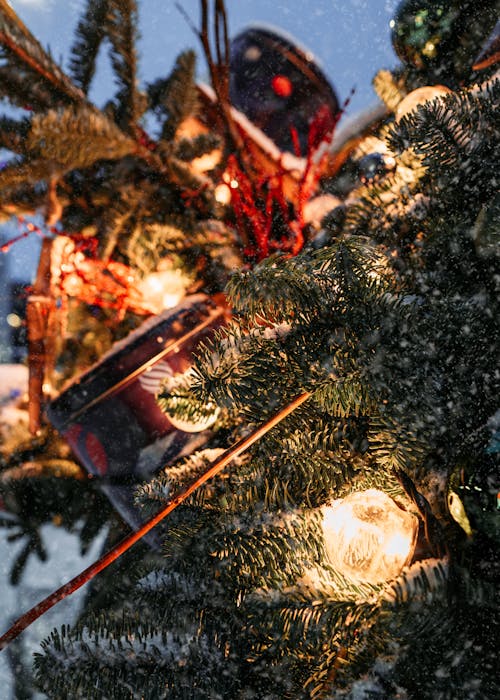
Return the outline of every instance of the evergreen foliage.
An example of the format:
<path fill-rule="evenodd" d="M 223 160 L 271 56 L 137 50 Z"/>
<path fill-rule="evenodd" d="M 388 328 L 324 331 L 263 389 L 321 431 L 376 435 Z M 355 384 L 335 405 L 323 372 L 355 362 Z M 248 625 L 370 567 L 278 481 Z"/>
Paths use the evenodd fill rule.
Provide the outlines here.
<path fill-rule="evenodd" d="M 207 449 L 167 468 L 135 494 L 146 517 L 196 477 L 225 449 L 305 391 L 311 397 L 169 515 L 162 528 L 163 551 L 127 562 L 127 582 L 107 579 L 104 600 L 89 605 L 75 626 L 51 633 L 34 660 L 38 687 L 50 698 L 279 700 L 336 699 L 490 700 L 497 693 L 496 648 L 500 624 L 494 590 L 500 574 L 496 556 L 500 535 L 494 501 L 498 488 L 492 426 L 498 411 L 498 204 L 499 79 L 428 102 L 396 122 L 390 117 L 377 134 L 396 167 L 377 180 L 352 185 L 342 211 L 324 219 L 324 230 L 294 258 L 278 254 L 233 274 L 225 289 L 234 320 L 201 348 L 190 372 L 177 381 L 166 378 L 157 400 L 165 412 L 197 420 L 218 411 Z M 17 155 L 0 174 L 8 206 L 40 203 L 55 177 L 64 227 L 97 239 L 99 259 L 125 262 L 145 276 L 169 256 L 201 278 L 204 291 L 219 291 L 226 282 L 228 250 L 238 256 L 238 233 L 222 222 L 211 179 L 190 166 L 198 156 L 226 146 L 210 129 L 187 140 L 179 128 L 199 109 L 194 52 L 181 54 L 170 76 L 151 83 L 144 98 L 136 83 L 135 2 L 90 0 L 78 28 L 72 59 L 73 83 L 55 64 L 5 3 L 0 0 L 1 51 L 0 88 L 15 103 L 33 106 L 30 118 L 0 120 L 0 142 Z M 372 488 L 381 489 L 420 520 L 415 560 L 396 579 L 375 583 L 351 579 L 329 560 L 323 527 L 325 509 L 335 500 Z M 100 45 L 108 40 L 119 92 L 102 111 L 86 100 Z M 403 70 L 379 73 L 376 85 L 389 111 L 427 76 Z M 18 577 L 30 550 L 44 556 L 36 512 L 19 533 L 30 538 L 11 576 Z M 62 360 L 69 363 L 89 320 L 79 307 L 73 318 L 80 327 Z M 139 122 L 147 107 L 158 119 L 158 139 L 152 143 Z M 102 521 L 87 521 L 83 539 L 88 540 Z M 337 180 L 351 175 L 349 162 Z"/>
<path fill-rule="evenodd" d="M 498 300 L 495 286 L 497 257 L 474 245 L 473 231 L 478 217 L 494 196 L 498 152 L 491 146 L 498 137 L 498 81 L 483 89 L 459 93 L 420 108 L 391 128 L 388 142 L 399 162 L 395 174 L 359 190 L 359 199 L 348 208 L 343 230 L 326 248 L 308 248 L 292 260 L 276 256 L 232 277 L 226 291 L 236 311 L 236 320 L 201 351 L 183 396 L 193 411 L 211 401 L 222 409 L 215 445 L 223 448 L 300 392 L 312 391 L 311 399 L 273 429 L 230 468 L 205 485 L 171 515 L 165 527 L 164 568 L 145 575 L 134 590 L 135 617 L 83 618 L 75 630 L 52 634 L 36 662 L 40 686 L 52 697 L 375 698 L 463 698 L 482 700 L 495 696 L 494 641 L 498 633 L 498 610 L 490 596 L 498 570 L 492 554 L 499 533 L 471 508 L 472 534 L 467 535 L 449 508 L 452 482 L 466 504 L 472 483 L 482 490 L 486 511 L 493 515 L 489 420 L 498 408 Z M 376 486 L 420 516 L 422 537 L 417 562 L 388 584 L 354 583 L 330 565 L 324 549 L 321 508 L 335 498 Z M 165 499 L 215 457 L 209 450 L 165 471 L 137 495 L 146 508 Z M 169 407 L 169 388 L 165 384 L 162 401 Z M 417 201 L 423 201 L 424 213 L 414 214 Z"/>
<path fill-rule="evenodd" d="M 76 37 L 72 50 L 70 64 L 73 81 L 87 94 L 95 71 L 96 61 L 101 44 L 105 36 L 105 23 L 108 7 L 108 0 L 90 0 L 87 5 L 86 10 L 75 31 Z"/>
<path fill-rule="evenodd" d="M 2 168 L 0 208 L 3 217 L 19 212 L 24 215 L 41 208 L 60 211 L 60 227 L 69 235 L 93 237 L 99 245 L 90 249 L 101 259 L 117 261 L 131 267 L 140 276 L 157 268 L 142 265 L 143 253 L 152 250 L 146 231 L 176 229 L 175 243 L 166 235 L 155 250 L 155 265 L 168 256 L 198 284 L 213 292 L 225 285 L 228 261 L 231 267 L 238 256 L 234 233 L 219 220 L 221 210 L 214 197 L 214 181 L 191 166 L 196 159 L 221 147 L 221 138 L 195 121 L 198 110 L 198 91 L 195 81 L 196 56 L 192 50 L 180 55 L 170 76 L 157 79 L 144 93 L 139 89 L 137 73 L 137 3 L 108 0 L 101 2 L 89 2 L 78 25 L 70 63 L 73 80 L 63 72 L 4 1 L 0 5 L 2 75 L 6 81 L 2 93 L 12 104 L 32 111 L 30 115 L 17 120 L 3 116 L 0 126 L 0 144 L 14 155 Z M 115 96 L 101 109 L 90 103 L 87 96 L 100 47 L 108 45 L 117 88 Z M 158 136 L 155 140 L 143 130 L 142 119 L 146 111 L 157 121 Z M 185 121 L 193 120 L 192 130 L 182 128 Z M 120 337 L 123 332 L 119 327 L 113 337 Z M 228 245 L 233 249 L 229 260 L 227 253 Z"/>

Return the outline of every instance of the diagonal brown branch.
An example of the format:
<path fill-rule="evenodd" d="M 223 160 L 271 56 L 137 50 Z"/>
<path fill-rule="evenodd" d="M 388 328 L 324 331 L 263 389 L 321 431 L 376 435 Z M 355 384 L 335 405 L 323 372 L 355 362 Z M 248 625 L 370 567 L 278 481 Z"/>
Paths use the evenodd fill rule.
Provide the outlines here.
<path fill-rule="evenodd" d="M 70 581 L 51 594 L 20 617 L 0 639 L 0 650 L 9 645 L 19 634 L 58 602 L 77 590 L 128 550 L 182 503 L 202 485 L 220 472 L 235 458 L 244 452 L 287 416 L 294 411 L 311 396 L 311 392 L 303 392 L 252 432 L 223 453 L 220 457 L 211 464 L 209 468 L 170 499 L 162 509 L 138 530 L 130 534 L 107 553 Z"/>

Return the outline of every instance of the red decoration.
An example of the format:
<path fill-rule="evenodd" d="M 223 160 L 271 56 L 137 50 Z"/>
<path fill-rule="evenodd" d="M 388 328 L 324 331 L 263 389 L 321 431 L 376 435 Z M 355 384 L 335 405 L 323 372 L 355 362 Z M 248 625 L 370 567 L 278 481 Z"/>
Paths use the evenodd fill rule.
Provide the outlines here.
<path fill-rule="evenodd" d="M 308 140 L 308 150 L 305 166 L 292 201 L 285 193 L 285 177 L 287 172 L 280 161 L 259 174 L 250 176 L 244 170 L 234 155 L 228 156 L 227 169 L 224 178 L 231 190 L 231 202 L 238 231 L 245 244 L 244 254 L 252 261 L 258 262 L 278 251 L 294 256 L 302 249 L 305 239 L 304 231 L 305 227 L 304 208 L 308 200 L 314 195 L 329 158 L 328 146 L 331 142 L 335 128 L 341 113 L 334 116 L 326 105 L 320 109 L 311 123 Z M 294 144 L 299 151 L 298 138 L 294 137 Z"/>
<path fill-rule="evenodd" d="M 273 77 L 271 81 L 271 85 L 273 90 L 276 95 L 280 97 L 287 98 L 292 94 L 293 90 L 293 86 L 291 80 L 287 77 L 283 75 L 278 74 Z"/>

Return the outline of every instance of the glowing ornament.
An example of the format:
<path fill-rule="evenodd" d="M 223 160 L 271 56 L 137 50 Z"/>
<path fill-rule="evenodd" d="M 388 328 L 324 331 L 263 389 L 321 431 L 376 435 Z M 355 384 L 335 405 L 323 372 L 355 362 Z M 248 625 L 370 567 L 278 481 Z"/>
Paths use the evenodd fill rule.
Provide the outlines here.
<path fill-rule="evenodd" d="M 214 194 L 215 198 L 217 202 L 223 205 L 228 205 L 231 201 L 231 190 L 228 184 L 222 183 L 215 187 Z"/>
<path fill-rule="evenodd" d="M 151 312 L 155 314 L 161 313 L 163 310 L 175 307 L 186 296 L 186 290 L 191 282 L 179 269 L 168 268 L 170 269 L 160 269 L 147 275 L 139 284 L 138 288 L 144 300 L 144 303 Z"/>
<path fill-rule="evenodd" d="M 412 559 L 418 531 L 418 520 L 416 516 L 402 509 L 385 493 L 376 489 L 370 489 L 366 491 L 354 493 L 323 508 L 323 530 L 327 557 L 331 564 L 351 580 L 375 584 L 394 579 Z"/>
<path fill-rule="evenodd" d="M 404 99 L 399 103 L 395 113 L 395 119 L 397 121 L 410 112 L 416 109 L 419 105 L 436 98 L 441 97 L 452 92 L 450 89 L 442 85 L 434 85 L 432 86 L 424 86 L 414 90 L 404 97 Z"/>
<path fill-rule="evenodd" d="M 210 402 L 204 405 L 200 405 L 197 414 L 189 417 L 181 417 L 175 414 L 164 405 L 161 407 L 171 424 L 177 429 L 187 433 L 195 433 L 202 432 L 213 426 L 219 415 L 220 411 L 216 404 Z M 185 388 L 192 375 L 192 369 L 190 366 L 185 372 L 176 374 L 165 368 L 162 379 L 163 385 L 163 391 L 172 392 L 174 395 L 169 397 L 168 402 L 170 409 L 179 409 L 188 405 L 188 401 L 183 395 L 183 387 Z M 154 393 L 157 394 L 161 388 L 159 385 Z"/>
<path fill-rule="evenodd" d="M 210 403 L 203 407 L 207 413 L 206 415 L 191 419 L 181 419 L 168 412 L 166 412 L 167 417 L 174 427 L 186 433 L 195 433 L 202 432 L 213 426 L 217 419 L 219 414 L 219 408 L 214 404 Z M 182 399 L 179 399 L 178 404 L 182 403 Z"/>

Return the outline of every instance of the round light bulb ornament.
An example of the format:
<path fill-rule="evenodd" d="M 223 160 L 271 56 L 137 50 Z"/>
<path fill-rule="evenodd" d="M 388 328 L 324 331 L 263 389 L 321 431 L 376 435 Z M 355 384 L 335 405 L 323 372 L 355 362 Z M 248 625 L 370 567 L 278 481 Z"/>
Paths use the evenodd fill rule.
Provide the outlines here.
<path fill-rule="evenodd" d="M 418 520 L 416 516 L 402 509 L 385 493 L 375 488 L 360 492 L 356 492 L 323 508 L 323 530 L 326 554 L 331 565 L 350 580 L 375 584 L 386 582 L 396 577 L 406 565 L 410 563 L 414 552 L 418 531 Z"/>
<path fill-rule="evenodd" d="M 182 431 L 189 433 L 196 433 L 205 431 L 212 427 L 216 421 L 220 412 L 218 407 L 214 403 L 209 403 L 204 406 L 204 415 L 191 419 L 181 419 L 169 412 L 166 412 L 167 417 L 174 427 Z M 173 401 L 174 405 L 182 403 L 182 398 L 177 401 Z"/>
<path fill-rule="evenodd" d="M 395 114 L 396 123 L 404 116 L 415 110 L 418 106 L 423 104 L 428 101 L 451 94 L 452 90 L 442 85 L 432 85 L 430 86 L 423 86 L 416 89 L 406 95 L 397 106 Z"/>

